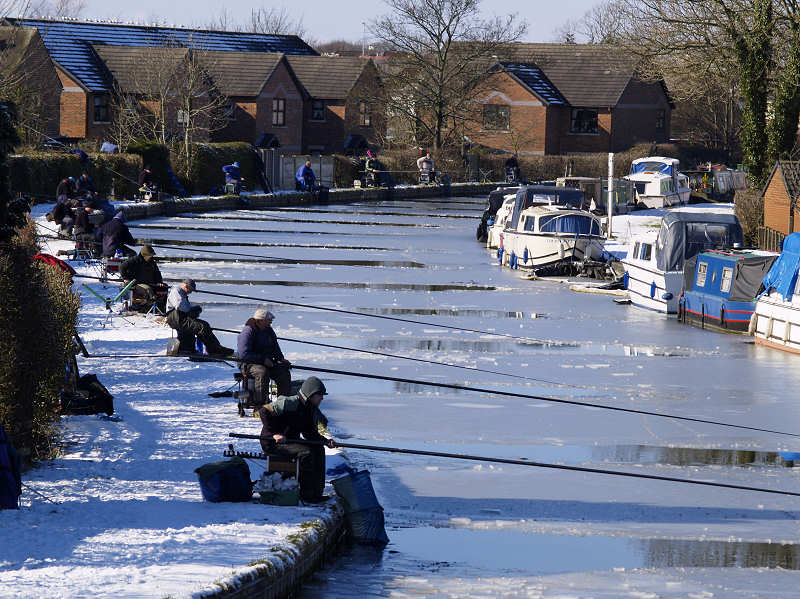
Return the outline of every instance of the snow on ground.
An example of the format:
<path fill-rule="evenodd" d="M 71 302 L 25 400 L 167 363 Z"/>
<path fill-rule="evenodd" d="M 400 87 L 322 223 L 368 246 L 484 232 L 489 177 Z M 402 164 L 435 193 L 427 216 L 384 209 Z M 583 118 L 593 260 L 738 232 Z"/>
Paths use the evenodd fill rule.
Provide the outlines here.
<path fill-rule="evenodd" d="M 114 396 L 114 416 L 66 416 L 62 420 L 63 455 L 24 473 L 21 509 L 0 511 L 0 595 L 4 598 L 58 597 L 186 597 L 247 568 L 248 562 L 269 557 L 272 547 L 286 545 L 286 536 L 296 533 L 303 522 L 330 516 L 331 506 L 283 507 L 244 503 L 204 503 L 194 469 L 205 463 L 221 460 L 231 431 L 258 433 L 261 424 L 255 419 L 239 419 L 234 398 L 210 399 L 208 392 L 224 390 L 233 383 L 232 369 L 222 364 L 190 362 L 184 358 L 146 357 L 129 359 L 79 359 L 80 374 L 95 373 Z M 98 299 L 83 291 L 78 331 L 91 354 L 163 354 L 172 331 L 164 325 L 141 317 L 125 318 L 115 315 L 103 326 L 108 312 Z M 87 282 L 103 296 L 115 295 L 118 288 L 76 278 L 76 288 Z M 69 244 L 49 241 L 43 249 L 54 254 Z M 252 480 L 262 472 L 257 461 L 249 460 Z M 80 267 L 79 274 L 98 275 L 92 267 Z M 47 207 L 37 206 L 35 216 L 41 217 Z M 256 441 L 252 447 L 236 447 L 258 451 Z M 338 460 L 327 460 L 330 468 Z"/>

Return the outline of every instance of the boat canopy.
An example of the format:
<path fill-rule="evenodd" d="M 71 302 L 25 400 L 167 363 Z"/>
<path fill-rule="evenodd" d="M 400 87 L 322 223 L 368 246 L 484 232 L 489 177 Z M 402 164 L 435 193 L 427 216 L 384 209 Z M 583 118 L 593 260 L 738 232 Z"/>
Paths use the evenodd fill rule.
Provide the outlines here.
<path fill-rule="evenodd" d="M 598 221 L 590 215 L 582 214 L 561 214 L 545 215 L 539 217 L 539 232 L 564 233 L 568 233 L 578 235 L 601 235 L 600 227 Z"/>
<path fill-rule="evenodd" d="M 657 268 L 664 271 L 683 270 L 685 260 L 693 257 L 703 250 L 712 249 L 730 248 L 743 243 L 743 234 L 741 226 L 735 215 L 703 212 L 668 212 L 663 218 L 657 241 Z"/>
<path fill-rule="evenodd" d="M 795 290 L 800 262 L 800 233 L 792 233 L 784 239 L 782 252 L 763 280 L 764 290 L 759 296 L 759 298 L 774 289 L 780 292 L 785 301 L 790 301 Z"/>
<path fill-rule="evenodd" d="M 677 168 L 679 163 L 678 159 L 658 157 L 647 157 L 632 161 L 630 174 L 646 172 L 656 172 L 670 176 L 677 173 Z"/>
<path fill-rule="evenodd" d="M 583 191 L 579 189 L 560 186 L 538 185 L 531 185 L 527 186 L 521 186 L 517 192 L 515 204 L 509 228 L 516 229 L 522 211 L 532 206 L 549 204 L 567 206 L 582 209 L 584 201 Z"/>
<path fill-rule="evenodd" d="M 732 301 L 753 302 L 758 294 L 764 277 L 777 258 L 777 255 L 731 254 L 722 252 L 706 251 L 686 260 L 684 267 L 684 291 L 700 291 L 707 294 L 726 298 Z M 696 285 L 697 262 L 702 260 L 708 264 L 707 269 L 704 273 L 710 273 L 721 270 L 722 274 L 717 281 L 709 274 L 701 286 Z M 725 267 L 731 269 L 727 279 L 724 271 Z"/>

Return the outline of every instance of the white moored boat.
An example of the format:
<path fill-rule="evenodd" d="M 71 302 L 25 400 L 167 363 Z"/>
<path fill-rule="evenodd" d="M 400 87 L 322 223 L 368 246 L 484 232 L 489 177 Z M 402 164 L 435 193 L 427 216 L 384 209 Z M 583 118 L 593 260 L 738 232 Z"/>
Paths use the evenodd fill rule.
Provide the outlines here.
<path fill-rule="evenodd" d="M 800 268 L 800 233 L 793 233 L 785 238 L 782 251 L 763 280 L 764 290 L 757 300 L 754 313 L 750 323 L 749 332 L 754 335 L 755 343 L 794 353 L 800 353 L 800 287 L 798 287 L 798 272 Z"/>
<path fill-rule="evenodd" d="M 678 172 L 679 160 L 673 158 L 659 157 L 645 157 L 632 161 L 631 172 L 625 178 L 633 183 L 637 202 L 643 203 L 650 208 L 661 208 L 687 204 L 690 196 L 689 178 L 685 175 Z"/>
<path fill-rule="evenodd" d="M 513 268 L 542 269 L 582 261 L 584 257 L 599 258 L 603 251 L 604 238 L 600 219 L 590 212 L 567 206 L 555 205 L 543 205 L 528 208 L 522 211 L 517 223 L 516 229 L 507 228 L 503 234 L 502 263 Z"/>
<path fill-rule="evenodd" d="M 627 276 L 627 287 L 631 302 L 637 306 L 669 314 L 677 313 L 678 301 L 683 285 L 683 269 L 685 260 L 692 258 L 703 250 L 729 248 L 741 246 L 743 239 L 742 227 L 735 215 L 716 212 L 676 211 L 667 213 L 662 220 L 660 229 L 646 232 L 633 236 L 630 241 L 626 258 L 622 260 Z"/>
<path fill-rule="evenodd" d="M 489 219 L 489 224 L 487 230 L 487 247 L 493 249 L 501 247 L 502 243 L 502 235 L 512 214 L 516 195 L 512 194 L 506 197 L 494 216 L 495 217 Z"/>

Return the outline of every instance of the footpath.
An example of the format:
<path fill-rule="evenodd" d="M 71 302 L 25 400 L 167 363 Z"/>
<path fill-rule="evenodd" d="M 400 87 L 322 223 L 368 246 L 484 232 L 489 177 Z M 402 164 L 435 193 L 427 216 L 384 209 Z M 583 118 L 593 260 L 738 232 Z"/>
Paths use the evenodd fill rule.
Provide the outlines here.
<path fill-rule="evenodd" d="M 0 511 L 0 596 L 7 598 L 61 597 L 168 598 L 277 598 L 290 596 L 306 576 L 335 553 L 346 536 L 342 506 L 335 497 L 322 505 L 285 507 L 253 503 L 210 503 L 203 501 L 194 468 L 221 459 L 231 431 L 259 434 L 259 420 L 238 417 L 234 398 L 211 399 L 207 393 L 231 387 L 233 369 L 219 365 L 163 356 L 172 330 L 154 319 L 109 314 L 104 303 L 85 291 L 77 329 L 92 358 L 78 358 L 80 374 L 94 373 L 114 396 L 115 415 L 65 416 L 62 420 L 60 457 L 24 472 L 21 510 Z M 308 194 L 289 192 L 245 197 L 197 198 L 142 204 L 120 203 L 129 220 L 182 212 L 202 212 L 241 207 L 245 200 L 250 208 L 311 204 L 319 201 Z M 331 190 L 327 200 L 332 203 L 389 199 L 389 190 Z M 431 185 L 395 189 L 395 197 L 440 197 L 442 189 Z M 496 185 L 453 184 L 450 195 L 484 195 Z M 328 478 L 335 478 L 345 462 L 340 450 L 327 450 Z M 103 297 L 116 295 L 117 286 L 76 278 L 76 289 L 86 282 Z M 55 255 L 71 243 L 44 239 L 42 250 Z M 52 205 L 37 205 L 33 215 L 39 224 L 49 226 L 43 216 Z M 77 273 L 97 277 L 96 267 L 76 261 Z M 248 460 L 253 481 L 260 477 L 258 461 Z M 250 446 L 237 442 L 236 449 L 258 451 L 256 441 Z M 292 360 L 313 360 L 312 350 L 306 355 L 291 355 Z M 336 438 L 335 422 L 328 427 Z"/>

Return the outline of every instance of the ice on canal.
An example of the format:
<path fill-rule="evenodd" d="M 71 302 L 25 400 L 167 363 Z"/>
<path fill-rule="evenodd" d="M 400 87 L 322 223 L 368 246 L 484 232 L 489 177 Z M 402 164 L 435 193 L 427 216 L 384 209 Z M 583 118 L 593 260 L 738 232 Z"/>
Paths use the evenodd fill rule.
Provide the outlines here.
<path fill-rule="evenodd" d="M 678 415 L 793 433 L 800 432 L 796 390 L 800 381 L 800 358 L 755 345 L 746 337 L 703 331 L 633 307 L 616 305 L 609 297 L 570 292 L 566 284 L 523 280 L 518 273 L 498 266 L 495 257 L 475 241 L 474 231 L 486 200 L 479 197 L 448 201 L 399 200 L 374 204 L 217 212 L 129 223 L 135 237 L 153 241 L 166 279 L 196 278 L 199 290 L 257 297 L 259 302 L 198 293 L 192 299 L 204 304 L 204 317 L 220 328 L 239 329 L 258 302 L 276 313 L 275 327 L 280 337 L 323 342 L 353 349 L 332 349 L 282 341 L 283 351 L 295 363 L 409 379 L 403 383 L 322 374 L 330 394 L 323 406 L 337 438 L 351 442 L 581 466 L 800 492 L 798 470 L 779 453 L 800 449 L 797 437 L 490 394 L 426 386 L 426 380 Z M 369 470 L 386 513 L 390 545 L 382 552 L 357 547 L 314 577 L 302 592 L 309 597 L 799 597 L 800 497 L 527 467 L 350 450 L 351 463 Z M 317 310 L 280 301 L 414 320 L 408 322 Z M 256 421 L 232 421 L 241 430 L 259 430 Z M 448 363 L 466 369 L 408 360 L 401 357 Z M 391 355 L 361 354 L 357 348 Z"/>

